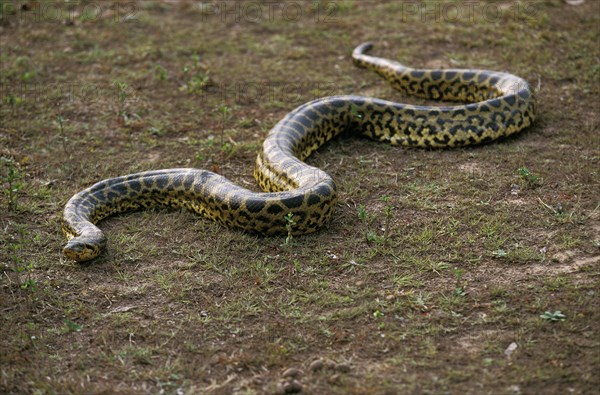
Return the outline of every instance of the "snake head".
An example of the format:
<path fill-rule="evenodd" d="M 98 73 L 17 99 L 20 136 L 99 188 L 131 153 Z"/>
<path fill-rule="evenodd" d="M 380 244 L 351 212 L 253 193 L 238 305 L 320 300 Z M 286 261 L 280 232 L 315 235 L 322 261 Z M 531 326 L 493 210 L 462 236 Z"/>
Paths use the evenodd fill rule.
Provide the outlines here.
<path fill-rule="evenodd" d="M 66 245 L 63 249 L 63 254 L 68 258 L 80 262 L 88 261 L 97 257 L 101 252 L 105 244 L 105 240 L 103 239 L 99 242 L 96 240 L 87 240 L 81 237 L 75 237 L 68 241 Z"/>

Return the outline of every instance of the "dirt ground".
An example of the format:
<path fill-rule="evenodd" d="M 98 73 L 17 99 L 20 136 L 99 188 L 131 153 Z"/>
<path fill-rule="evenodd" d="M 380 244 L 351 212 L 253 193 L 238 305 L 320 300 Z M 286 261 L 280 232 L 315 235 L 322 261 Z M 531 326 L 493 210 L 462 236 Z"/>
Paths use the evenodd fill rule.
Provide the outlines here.
<path fill-rule="evenodd" d="M 312 394 L 593 394 L 600 387 L 600 135 L 599 130 L 600 2 L 596 1 L 245 1 L 0 1 L 0 143 L 1 167 L 0 394 L 270 394 L 300 391 Z M 109 218 L 100 224 L 108 238 L 108 251 L 89 264 L 76 264 L 60 255 L 65 239 L 60 229 L 61 210 L 71 195 L 101 179 L 151 169 L 189 166 L 213 170 L 248 188 L 257 189 L 252 173 L 255 156 L 267 131 L 289 111 L 312 98 L 336 94 L 359 94 L 418 104 L 420 100 L 401 96 L 375 75 L 352 66 L 351 50 L 363 41 L 375 42 L 374 54 L 417 67 L 506 70 L 526 79 L 537 90 L 538 116 L 535 125 L 516 137 L 478 147 L 441 150 L 402 149 L 358 138 L 340 138 L 324 146 L 307 161 L 333 175 L 340 195 L 332 223 L 317 233 L 286 242 L 284 237 L 266 238 L 225 229 L 186 211 L 152 210 Z"/>

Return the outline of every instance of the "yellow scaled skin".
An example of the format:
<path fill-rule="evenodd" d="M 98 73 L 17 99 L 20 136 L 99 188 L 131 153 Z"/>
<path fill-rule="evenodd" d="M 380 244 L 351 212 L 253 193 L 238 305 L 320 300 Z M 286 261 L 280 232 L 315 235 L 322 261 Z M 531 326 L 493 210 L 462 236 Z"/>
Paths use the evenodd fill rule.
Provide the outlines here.
<path fill-rule="evenodd" d="M 101 181 L 73 196 L 64 208 L 63 227 L 69 241 L 62 251 L 68 258 L 82 262 L 98 257 L 107 242 L 101 230 L 93 224 L 115 213 L 160 206 L 189 209 L 228 227 L 269 235 L 287 233 L 287 219 L 291 214 L 295 223 L 292 229 L 295 235 L 314 232 L 329 221 L 336 203 L 336 187 L 330 176 L 321 170 L 301 162 L 326 142 L 344 131 L 353 131 L 373 139 L 410 147 L 457 147 L 487 142 L 519 132 L 533 123 L 535 115 L 535 101 L 527 82 L 511 74 L 480 70 L 421 70 L 408 68 L 397 62 L 366 55 L 372 44 L 366 43 L 356 48 L 353 53 L 355 65 L 375 71 L 401 92 L 426 98 L 468 103 L 463 105 L 435 107 L 407 105 L 374 98 L 350 95 L 325 97 L 306 103 L 287 114 L 268 134 L 258 155 L 254 174 L 264 193 L 253 192 L 234 184 L 220 175 L 201 169 L 168 169 L 132 174 Z"/>

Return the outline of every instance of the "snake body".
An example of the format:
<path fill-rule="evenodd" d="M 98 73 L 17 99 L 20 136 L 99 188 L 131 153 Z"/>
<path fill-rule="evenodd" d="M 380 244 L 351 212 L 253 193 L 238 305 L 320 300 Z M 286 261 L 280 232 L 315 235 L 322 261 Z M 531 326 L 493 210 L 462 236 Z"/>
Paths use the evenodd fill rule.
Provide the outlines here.
<path fill-rule="evenodd" d="M 84 262 L 98 256 L 106 245 L 105 235 L 93 224 L 112 214 L 158 206 L 189 209 L 228 227 L 268 235 L 288 233 L 290 217 L 295 222 L 290 231 L 296 235 L 314 232 L 329 221 L 336 203 L 336 187 L 332 178 L 323 171 L 302 161 L 326 142 L 348 129 L 373 139 L 410 147 L 458 147 L 487 142 L 516 133 L 532 124 L 535 116 L 535 102 L 532 91 L 524 80 L 511 74 L 481 70 L 446 69 L 442 70 L 424 70 L 408 68 L 397 62 L 367 55 L 373 44 L 365 43 L 354 49 L 352 56 L 357 66 L 375 71 L 401 92 L 425 98 L 467 103 L 462 105 L 431 107 L 402 104 L 375 98 L 350 95 L 325 97 L 305 103 L 289 113 L 270 130 L 257 157 L 254 175 L 264 192 L 254 192 L 238 186 L 222 176 L 209 171 L 190 168 L 177 168 L 144 172 L 103 180 L 76 194 L 67 202 L 63 216 L 63 230 L 69 240 L 62 251 L 68 258 Z"/>

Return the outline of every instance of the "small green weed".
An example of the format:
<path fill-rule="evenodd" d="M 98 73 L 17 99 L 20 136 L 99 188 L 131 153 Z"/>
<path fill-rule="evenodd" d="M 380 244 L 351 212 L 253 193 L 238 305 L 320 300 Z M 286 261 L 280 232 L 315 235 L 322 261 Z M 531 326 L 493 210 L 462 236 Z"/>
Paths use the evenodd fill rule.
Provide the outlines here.
<path fill-rule="evenodd" d="M 217 109 L 217 111 L 221 117 L 220 127 L 221 125 L 220 138 L 220 146 L 221 154 L 223 159 L 225 158 L 226 154 L 231 153 L 233 149 L 230 143 L 225 143 L 225 128 L 227 123 L 231 120 L 232 116 L 232 109 L 225 104 L 221 104 Z"/>
<path fill-rule="evenodd" d="M 358 209 L 358 217 L 361 222 L 366 223 L 366 222 L 368 218 L 368 213 L 364 204 L 359 204 Z"/>
<path fill-rule="evenodd" d="M 429 301 L 431 298 L 429 294 L 425 293 L 419 293 L 418 295 L 414 295 L 410 298 L 409 302 L 411 307 L 416 310 L 418 310 L 422 312 L 426 312 L 429 311 L 429 306 L 428 308 Z"/>
<path fill-rule="evenodd" d="M 541 183 L 542 179 L 536 175 L 530 172 L 530 170 L 523 166 L 523 167 L 518 168 L 517 171 L 518 175 L 523 179 L 528 187 L 533 188 L 539 186 Z"/>
<path fill-rule="evenodd" d="M 204 88 L 209 84 L 210 78 L 209 72 L 203 67 L 200 61 L 200 56 L 197 54 L 192 57 L 194 62 L 192 66 L 186 65 L 183 68 L 183 75 L 189 78 L 188 82 L 179 89 L 186 92 L 193 94 L 200 95 L 204 93 Z"/>
<path fill-rule="evenodd" d="M 22 104 L 24 100 L 24 99 L 18 96 L 15 96 L 11 94 L 8 94 L 5 98 L 5 100 L 4 100 L 6 104 L 10 105 L 13 110 L 14 111 L 16 107 Z"/>
<path fill-rule="evenodd" d="M 27 231 L 23 225 L 16 225 L 17 234 L 17 238 L 11 238 L 7 244 L 7 249 L 10 254 L 10 259 L 13 264 L 13 270 L 16 274 L 16 279 L 18 284 L 21 289 L 26 289 L 33 292 L 37 291 L 37 282 L 31 277 L 34 270 L 34 265 L 30 262 L 26 262 L 22 256 L 21 252 L 26 249 L 27 244 L 31 243 L 31 240 L 27 238 Z M 22 274 L 26 274 L 26 278 L 22 279 Z"/>
<path fill-rule="evenodd" d="M 547 321 L 552 322 L 564 321 L 566 320 L 566 316 L 559 310 L 552 312 L 551 311 L 547 311 L 540 315 L 540 318 Z"/>
<path fill-rule="evenodd" d="M 28 290 L 34 293 L 37 289 L 37 281 L 31 278 L 31 274 L 34 268 L 33 263 L 25 264 L 19 259 L 17 264 L 14 269 L 17 274 L 26 273 L 28 277 L 24 280 L 19 280 L 19 285 L 21 289 Z"/>
<path fill-rule="evenodd" d="M 384 316 L 385 314 L 379 310 L 375 310 L 373 313 L 373 317 L 377 319 L 378 318 L 380 318 Z"/>
<path fill-rule="evenodd" d="M 114 84 L 117 89 L 118 104 L 118 110 L 117 117 L 121 117 L 123 115 L 125 103 L 128 97 L 127 92 L 128 85 L 126 83 L 119 81 L 115 81 Z"/>
<path fill-rule="evenodd" d="M 160 65 L 156 65 L 155 70 L 155 76 L 158 80 L 163 81 L 167 80 L 168 78 L 168 73 L 166 69 L 162 66 Z"/>
<path fill-rule="evenodd" d="M 357 213 L 358 217 L 362 224 L 363 230 L 367 241 L 373 241 L 376 237 L 376 235 L 369 231 L 368 227 L 369 217 L 370 217 L 365 205 L 363 204 L 359 204 L 357 209 Z"/>
<path fill-rule="evenodd" d="M 61 141 L 62 148 L 66 158 L 70 158 L 70 155 L 67 146 L 67 137 L 65 133 L 64 124 L 65 119 L 61 116 L 58 116 L 56 122 L 56 126 L 57 124 L 59 130 L 59 134 Z"/>
<path fill-rule="evenodd" d="M 380 244 L 384 242 L 384 238 L 378 235 L 375 232 L 371 231 L 367 231 L 366 236 L 368 242 L 372 242 L 378 244 Z"/>
<path fill-rule="evenodd" d="M 504 258 L 508 256 L 508 254 L 505 250 L 501 249 L 499 249 L 497 250 L 492 252 L 493 257 Z"/>
<path fill-rule="evenodd" d="M 126 102 L 129 96 L 127 91 L 129 88 L 128 84 L 117 80 L 118 81 L 114 81 L 114 85 L 117 90 L 117 97 L 118 101 L 117 110 L 117 121 L 125 125 L 128 125 L 131 118 L 130 114 L 126 110 Z"/>
<path fill-rule="evenodd" d="M 198 94 L 203 91 L 201 90 L 208 84 L 209 78 L 209 74 L 199 73 L 197 74 L 192 76 L 187 86 L 187 90 L 189 94 L 190 93 Z"/>
<path fill-rule="evenodd" d="M 302 268 L 298 260 L 296 258 L 293 262 L 294 267 L 297 273 L 301 273 L 302 272 Z"/>
<path fill-rule="evenodd" d="M 372 219 L 364 204 L 359 204 L 357 210 L 358 217 L 362 224 L 366 239 L 369 242 L 373 242 L 377 244 L 384 244 L 389 238 L 391 234 L 390 230 L 396 207 L 392 204 L 387 204 L 384 209 L 384 216 L 383 235 L 378 235 L 376 231 L 369 229 L 369 224 Z M 391 199 L 387 194 L 380 197 L 380 202 L 389 203 Z"/>
<path fill-rule="evenodd" d="M 19 191 L 23 188 L 24 184 L 22 181 L 23 176 L 18 167 L 18 165 L 13 158 L 6 157 L 2 156 L 1 159 L 3 166 L 3 171 L 0 180 L 2 183 L 2 190 L 8 199 L 8 210 L 12 211 L 16 211 L 17 207 L 17 199 Z"/>
<path fill-rule="evenodd" d="M 454 277 L 455 275 L 456 283 L 454 293 L 455 296 L 459 296 L 462 297 L 466 296 L 467 292 L 466 291 L 467 281 L 463 280 L 462 279 L 462 275 L 463 277 L 464 270 L 455 267 L 453 270 Z"/>
<path fill-rule="evenodd" d="M 79 324 L 75 322 L 65 318 L 64 323 L 65 325 L 62 331 L 63 333 L 76 332 L 81 332 L 82 328 L 83 327 Z"/>

